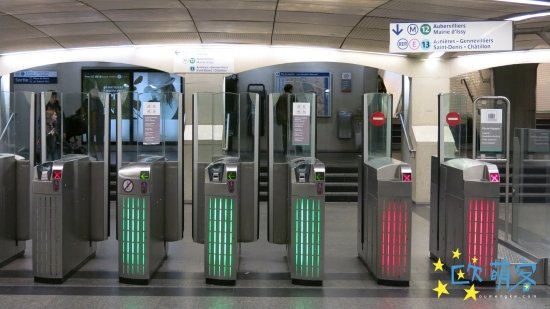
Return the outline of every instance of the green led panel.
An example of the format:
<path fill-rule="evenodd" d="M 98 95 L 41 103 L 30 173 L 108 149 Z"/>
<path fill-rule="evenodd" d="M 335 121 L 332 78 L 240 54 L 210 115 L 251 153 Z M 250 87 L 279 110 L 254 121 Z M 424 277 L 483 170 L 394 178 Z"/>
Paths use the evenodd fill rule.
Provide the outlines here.
<path fill-rule="evenodd" d="M 124 196 L 122 202 L 122 219 L 121 242 L 121 246 L 120 251 L 122 255 L 122 270 L 123 274 L 134 275 L 145 275 L 146 266 L 146 239 L 147 229 L 146 224 L 147 202 L 146 198 L 141 198 L 130 196 Z"/>
<path fill-rule="evenodd" d="M 321 266 L 321 255 L 322 257 L 321 246 L 322 242 L 321 235 L 321 203 L 319 200 L 304 198 L 299 198 L 295 200 L 294 208 L 295 228 L 295 243 L 290 245 L 294 246 L 295 275 L 305 278 L 316 278 L 320 276 Z"/>
<path fill-rule="evenodd" d="M 207 248 L 207 254 L 208 276 L 222 278 L 227 277 L 231 277 L 233 273 L 233 247 L 234 243 L 233 238 L 233 217 L 234 201 L 230 198 L 222 198 L 210 197 L 208 203 L 208 223 Z"/>

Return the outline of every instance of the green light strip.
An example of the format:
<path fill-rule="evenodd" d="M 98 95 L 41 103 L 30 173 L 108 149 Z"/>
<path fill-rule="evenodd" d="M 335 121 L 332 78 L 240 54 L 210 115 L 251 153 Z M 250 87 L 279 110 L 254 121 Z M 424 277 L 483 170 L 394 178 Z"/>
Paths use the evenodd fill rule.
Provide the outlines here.
<path fill-rule="evenodd" d="M 207 265 L 208 275 L 219 277 L 230 277 L 233 272 L 233 256 L 233 200 L 229 198 L 216 198 L 210 197 L 208 203 L 209 207 L 208 212 L 208 232 L 207 239 L 208 243 L 206 247 L 208 256 Z"/>
<path fill-rule="evenodd" d="M 319 200 L 304 198 L 299 198 L 294 201 L 294 229 L 294 243 L 290 245 L 293 249 L 294 263 L 293 267 L 297 275 L 307 278 L 311 278 L 320 276 L 321 260 L 321 219 L 321 203 Z"/>
<path fill-rule="evenodd" d="M 141 275 L 145 274 L 147 230 L 146 229 L 146 215 L 147 207 L 145 198 L 129 197 L 123 197 L 122 206 L 122 220 L 121 243 L 120 247 L 122 256 L 122 270 L 124 274 Z"/>

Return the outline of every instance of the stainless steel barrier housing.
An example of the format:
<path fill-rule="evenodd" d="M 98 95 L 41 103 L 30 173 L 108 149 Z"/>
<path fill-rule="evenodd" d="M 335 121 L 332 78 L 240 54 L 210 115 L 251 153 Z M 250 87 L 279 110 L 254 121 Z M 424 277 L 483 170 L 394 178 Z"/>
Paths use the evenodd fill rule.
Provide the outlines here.
<path fill-rule="evenodd" d="M 499 198 L 500 174 L 495 164 L 464 158 L 449 160 L 440 165 L 439 190 L 439 201 L 431 201 L 430 255 L 436 259 L 440 258 L 445 265 L 468 265 L 473 258 L 481 269 L 479 273 L 483 281 L 491 281 L 491 263 L 497 259 L 497 241 L 498 231 L 497 226 Z M 462 253 L 458 259 L 453 259 L 453 253 L 457 248 Z M 471 273 L 467 272 L 466 279 L 471 279 Z M 434 199 L 437 195 L 432 191 L 431 195 Z M 432 189 L 436 189 L 432 182 Z"/>
<path fill-rule="evenodd" d="M 95 241 L 107 239 L 107 220 L 103 195 L 98 198 L 92 197 L 92 192 L 103 190 L 104 184 L 101 167 L 92 175 L 93 158 L 83 155 L 67 155 L 58 160 L 41 164 L 34 168 L 32 187 L 32 207 L 33 271 L 35 281 L 53 283 L 61 283 L 72 273 L 94 256 L 96 251 Z"/>
<path fill-rule="evenodd" d="M 235 284 L 237 277 L 237 270 L 239 263 L 240 247 L 238 241 L 239 228 L 242 223 L 240 219 L 240 179 L 238 158 L 228 157 L 213 162 L 206 167 L 205 172 L 204 196 L 205 205 L 204 230 L 205 235 L 204 250 L 205 263 L 204 268 L 206 283 L 227 284 Z"/>
<path fill-rule="evenodd" d="M 287 247 L 289 267 L 293 284 L 321 285 L 324 278 L 324 256 L 325 202 L 325 167 L 322 162 L 313 158 L 297 158 L 290 161 L 288 170 L 289 180 L 289 203 L 288 208 L 290 213 L 287 220 L 290 235 Z"/>
<path fill-rule="evenodd" d="M 29 210 L 30 197 L 29 172 L 29 161 L 19 156 L 11 154 L 0 154 L 0 195 L 0 266 L 8 263 L 12 260 L 24 254 L 26 246 L 25 241 L 30 239 Z"/>
<path fill-rule="evenodd" d="M 400 161 L 386 157 L 380 157 L 361 164 L 360 168 L 361 172 L 359 187 L 365 190 L 360 196 L 358 211 L 358 248 L 359 256 L 379 283 L 402 285 L 408 285 L 410 279 L 411 259 L 411 239 L 412 171 L 409 165 Z"/>
<path fill-rule="evenodd" d="M 178 173 L 177 162 L 167 162 L 163 156 L 144 156 L 137 162 L 128 164 L 120 169 L 118 173 L 118 205 L 117 209 L 119 221 L 118 227 L 119 243 L 119 282 L 146 284 L 167 256 L 168 252 L 167 242 L 180 240 L 182 236 L 182 226 L 181 205 L 178 201 L 178 195 L 173 193 L 179 191 L 177 177 Z"/>

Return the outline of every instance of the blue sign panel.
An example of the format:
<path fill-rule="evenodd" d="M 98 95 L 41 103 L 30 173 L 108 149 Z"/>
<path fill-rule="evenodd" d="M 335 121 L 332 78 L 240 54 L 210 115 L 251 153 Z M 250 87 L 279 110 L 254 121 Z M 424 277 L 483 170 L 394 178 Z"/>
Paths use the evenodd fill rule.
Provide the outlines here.
<path fill-rule="evenodd" d="M 16 84 L 57 84 L 58 80 L 57 71 L 20 71 L 14 73 L 13 83 Z"/>

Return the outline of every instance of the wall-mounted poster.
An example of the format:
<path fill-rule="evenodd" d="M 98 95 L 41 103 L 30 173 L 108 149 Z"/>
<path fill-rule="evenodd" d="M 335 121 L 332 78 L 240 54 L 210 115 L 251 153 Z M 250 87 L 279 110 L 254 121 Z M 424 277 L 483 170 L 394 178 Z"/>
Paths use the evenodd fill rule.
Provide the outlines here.
<path fill-rule="evenodd" d="M 283 93 L 284 84 L 292 84 L 294 89 L 293 93 L 297 94 L 302 93 L 316 93 L 316 112 L 318 117 L 331 117 L 331 73 L 327 72 L 275 72 L 275 92 Z"/>

